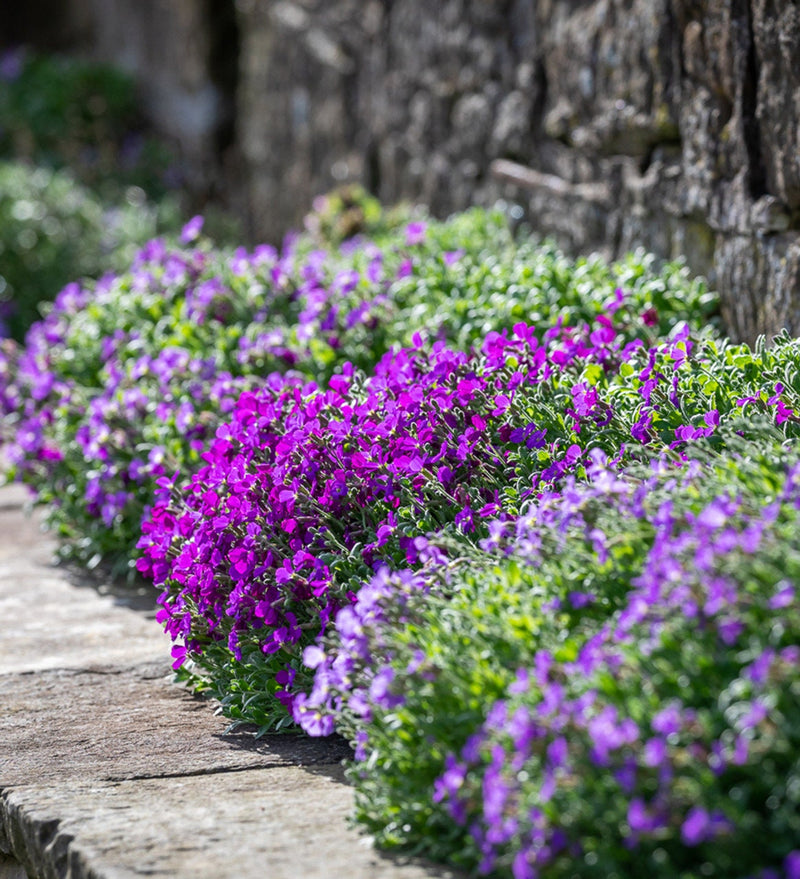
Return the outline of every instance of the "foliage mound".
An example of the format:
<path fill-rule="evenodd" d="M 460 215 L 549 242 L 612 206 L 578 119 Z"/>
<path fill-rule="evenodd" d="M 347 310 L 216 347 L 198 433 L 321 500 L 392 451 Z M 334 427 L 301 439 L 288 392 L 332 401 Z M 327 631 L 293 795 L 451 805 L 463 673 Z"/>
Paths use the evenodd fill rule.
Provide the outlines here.
<path fill-rule="evenodd" d="M 105 560 L 123 569 L 133 565 L 142 516 L 152 500 L 158 478 L 176 471 L 186 477 L 198 467 L 200 450 L 232 407 L 238 393 L 273 371 L 289 371 L 323 384 L 346 361 L 368 371 L 393 346 L 408 344 L 421 319 L 425 338 L 451 338 L 464 348 L 490 331 L 509 327 L 525 310 L 542 319 L 542 329 L 557 321 L 567 328 L 598 313 L 624 283 L 624 313 L 645 315 L 631 320 L 631 333 L 649 339 L 661 324 L 684 318 L 701 324 L 714 299 L 682 269 L 670 265 L 659 275 L 650 259 L 640 254 L 612 268 L 595 259 L 571 264 L 555 250 L 514 243 L 499 215 L 475 211 L 443 224 L 415 222 L 387 236 L 379 243 L 351 240 L 337 250 L 321 250 L 305 239 L 289 243 L 282 254 L 265 245 L 252 251 L 216 249 L 200 236 L 200 220 L 188 224 L 178 245 L 155 239 L 142 250 L 128 270 L 89 284 L 66 287 L 45 319 L 31 329 L 24 348 L 9 347 L 1 360 L 7 453 L 15 476 L 32 486 L 64 543 L 64 554 L 93 565 Z"/>
<path fill-rule="evenodd" d="M 722 431 L 732 449 L 726 456 L 704 453 L 680 467 L 663 459 L 621 470 L 598 451 L 591 452 L 585 479 L 542 494 L 514 521 L 495 520 L 479 549 L 445 541 L 421 571 L 380 572 L 362 589 L 354 605 L 340 613 L 326 649 L 307 647 L 306 662 L 316 668 L 316 715 L 306 708 L 304 726 L 316 734 L 334 723 L 355 742 L 357 762 L 349 772 L 357 790 L 359 818 L 381 843 L 425 851 L 479 873 L 503 876 L 795 876 L 800 792 L 798 578 L 798 459 L 763 422 L 745 444 L 736 432 L 745 422 Z"/>
<path fill-rule="evenodd" d="M 437 342 L 429 353 L 418 347 L 387 355 L 368 378 L 352 372 L 334 378 L 325 389 L 276 381 L 238 400 L 231 422 L 219 428 L 202 469 L 153 508 L 141 545 L 146 555 L 139 566 L 165 588 L 163 617 L 172 636 L 184 638 L 191 654 L 223 681 L 227 704 L 238 694 L 236 715 L 268 724 L 276 709 L 268 697 L 277 688 L 270 678 L 278 667 L 281 683 L 296 678 L 300 645 L 313 637 L 375 566 L 415 560 L 419 552 L 413 539 L 450 527 L 468 534 L 479 528 L 480 520 L 499 512 L 514 517 L 525 498 L 583 464 L 586 453 L 596 447 L 625 461 L 643 445 L 680 453 L 687 443 L 715 436 L 719 423 L 738 417 L 746 397 L 774 411 L 787 430 L 795 431 L 782 395 L 767 396 L 760 385 L 797 363 L 798 347 L 788 342 L 755 356 L 743 348 L 730 350 L 709 340 L 696 354 L 686 329 L 649 350 L 638 339 L 628 343 L 607 319 L 578 333 L 557 331 L 539 345 L 532 328 L 518 323 L 511 337 L 491 332 L 480 351 L 468 356 Z M 754 371 L 742 366 L 749 357 Z"/>
<path fill-rule="evenodd" d="M 358 817 L 381 843 L 452 862 L 479 876 L 800 877 L 800 691 L 799 516 L 800 342 L 784 335 L 751 348 L 722 340 L 708 323 L 716 301 L 682 269 L 636 253 L 611 268 L 598 259 L 568 260 L 553 248 L 514 240 L 498 215 L 475 211 L 438 223 L 404 215 L 384 216 L 362 192 L 320 201 L 303 234 L 276 249 L 215 249 L 193 219 L 176 245 L 153 239 L 126 270 L 65 288 L 22 347 L 6 342 L 0 362 L 5 457 L 14 476 L 32 487 L 70 556 L 151 576 L 160 590 L 158 618 L 172 637 L 174 668 L 219 698 L 227 716 L 275 730 L 296 722 L 312 736 L 340 732 L 353 743 Z"/>
<path fill-rule="evenodd" d="M 275 377 L 267 387 L 243 396 L 189 484 L 167 485 L 145 526 L 143 569 L 163 587 L 159 617 L 175 640 L 175 666 L 191 657 L 231 716 L 279 728 L 290 714 L 310 734 L 346 733 L 356 748 L 360 816 L 383 843 L 419 848 L 486 874 L 533 876 L 543 867 L 552 875 L 600 875 L 649 869 L 661 875 L 730 875 L 734 865 L 791 862 L 796 832 L 798 633 L 783 618 L 797 606 L 793 582 L 798 458 L 770 473 L 798 432 L 800 343 L 785 336 L 755 349 L 694 337 L 685 325 L 650 347 L 635 335 L 617 297 L 592 325 L 550 328 L 539 343 L 533 328 L 518 323 L 511 334 L 490 332 L 478 350 L 463 354 L 440 342 L 387 354 L 368 377 L 348 368 L 322 388 Z M 772 854 L 743 859 L 757 838 L 768 838 Z M 767 453 L 758 449 L 764 415 L 772 425 Z M 640 463 L 655 457 L 653 476 Z"/>

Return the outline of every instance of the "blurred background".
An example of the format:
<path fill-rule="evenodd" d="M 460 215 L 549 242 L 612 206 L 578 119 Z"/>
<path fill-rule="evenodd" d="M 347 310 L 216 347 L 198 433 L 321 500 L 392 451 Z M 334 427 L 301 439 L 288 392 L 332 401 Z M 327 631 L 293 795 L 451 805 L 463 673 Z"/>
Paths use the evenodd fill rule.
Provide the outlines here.
<path fill-rule="evenodd" d="M 6 3 L 0 17 L 0 147 L 4 161 L 19 163 L 0 180 L 1 215 L 23 224 L 43 214 L 87 240 L 91 198 L 117 211 L 104 221 L 99 251 L 114 251 L 113 231 L 121 225 L 131 240 L 201 211 L 215 235 L 242 243 L 277 242 L 301 221 L 316 195 L 357 182 L 388 205 L 404 200 L 423 203 L 438 217 L 474 204 L 496 204 L 572 253 L 598 251 L 612 258 L 639 246 L 666 258 L 682 257 L 722 293 L 724 319 L 732 336 L 748 340 L 784 327 L 800 333 L 800 11 L 797 4 L 763 0 L 305 0 L 30 0 L 25 4 Z M 62 179 L 26 174 L 34 167 L 69 172 L 84 189 L 67 211 L 57 191 Z M 3 234 L 3 253 L 32 251 L 30 229 Z M 78 273 L 95 269 L 79 262 Z"/>

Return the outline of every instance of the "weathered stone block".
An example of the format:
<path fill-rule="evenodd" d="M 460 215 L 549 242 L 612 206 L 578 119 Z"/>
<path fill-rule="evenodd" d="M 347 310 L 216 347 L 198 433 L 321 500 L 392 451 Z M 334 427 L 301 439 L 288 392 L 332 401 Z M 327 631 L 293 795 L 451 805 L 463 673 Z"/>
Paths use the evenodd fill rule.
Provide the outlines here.
<path fill-rule="evenodd" d="M 800 7 L 796 3 L 779 0 L 754 0 L 752 7 L 754 41 L 757 55 L 757 116 L 768 191 L 792 208 L 800 208 Z"/>

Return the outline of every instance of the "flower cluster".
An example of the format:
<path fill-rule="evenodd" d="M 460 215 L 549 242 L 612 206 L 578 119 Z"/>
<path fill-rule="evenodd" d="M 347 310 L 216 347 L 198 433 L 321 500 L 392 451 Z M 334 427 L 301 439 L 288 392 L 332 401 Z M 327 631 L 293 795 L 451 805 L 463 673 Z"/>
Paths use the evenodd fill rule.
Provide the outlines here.
<path fill-rule="evenodd" d="M 613 583 L 626 583 L 632 575 L 630 555 L 610 560 L 607 536 L 599 519 L 601 510 L 612 508 L 617 529 L 627 522 L 628 547 L 646 551 L 653 532 L 640 520 L 644 499 L 660 478 L 655 474 L 634 484 L 621 478 L 600 448 L 588 452 L 583 480 L 567 475 L 561 487 L 541 491 L 517 518 L 490 519 L 478 546 L 456 542 L 440 534 L 414 539 L 421 557 L 419 570 L 378 571 L 360 590 L 353 603 L 336 614 L 334 631 L 325 641 L 326 651 L 316 645 L 304 651 L 304 665 L 316 670 L 312 692 L 297 699 L 293 712 L 298 723 L 312 736 L 331 729 L 334 717 L 338 728 L 358 740 L 358 750 L 364 754 L 373 715 L 405 704 L 407 688 L 415 686 L 414 676 L 425 663 L 419 647 L 415 646 L 403 676 L 398 675 L 397 656 L 403 653 L 398 637 L 404 638 L 420 620 L 420 612 L 429 606 L 431 592 L 452 602 L 455 591 L 465 596 L 464 567 L 486 588 L 507 599 L 508 587 L 497 580 L 498 556 L 506 563 L 546 572 L 549 588 L 541 590 L 525 579 L 526 603 L 540 613 L 559 614 L 561 624 L 571 629 L 594 618 L 606 619 L 625 601 L 626 589 L 612 589 Z M 543 636 L 530 615 L 515 620 L 521 634 Z M 603 592 L 592 589 L 592 579 L 603 577 Z M 374 684 L 396 680 L 393 688 Z M 506 610 L 513 615 L 516 600 Z M 634 526 L 642 531 L 634 540 Z"/>
<path fill-rule="evenodd" d="M 229 255 L 213 252 L 198 238 L 199 222 L 187 224 L 180 248 L 155 239 L 144 248 L 126 274 L 103 277 L 92 290 L 72 283 L 58 296 L 47 318 L 30 329 L 23 350 L 8 345 L 1 356 L 5 454 L 16 476 L 32 486 L 42 502 L 51 502 L 50 520 L 70 540 L 66 548 L 83 560 L 134 557 L 142 514 L 152 499 L 156 480 L 167 472 L 192 469 L 204 444 L 240 393 L 267 373 L 298 367 L 317 378 L 328 373 L 340 345 L 339 328 L 352 332 L 354 345 L 374 326 L 373 302 L 356 271 L 338 272 L 313 254 L 298 269 L 291 249 L 280 258 L 270 246 Z M 363 346 L 362 357 L 368 365 L 384 351 L 379 332 L 373 348 Z M 378 278 L 373 293 L 380 299 Z"/>
<path fill-rule="evenodd" d="M 762 507 L 758 498 L 720 494 L 696 513 L 676 511 L 668 500 L 655 511 L 653 545 L 621 611 L 584 643 L 575 659 L 558 658 L 557 652 L 541 649 L 508 688 L 508 696 L 489 708 L 486 721 L 437 782 L 435 796 L 448 802 L 453 819 L 469 826 L 486 873 L 503 863 L 517 877 L 533 877 L 545 866 L 552 875 L 570 875 L 579 861 L 586 875 L 606 875 L 615 868 L 675 877 L 692 864 L 710 863 L 714 875 L 739 875 L 766 865 L 763 852 L 771 850 L 769 867 L 784 866 L 786 876 L 797 875 L 800 851 L 793 848 L 800 834 L 797 806 L 800 780 L 797 681 L 800 664 L 800 605 L 796 590 L 799 554 L 796 536 L 800 467 L 788 471 L 777 497 Z"/>
<path fill-rule="evenodd" d="M 182 639 L 191 654 L 203 664 L 214 663 L 214 648 L 221 640 L 239 661 L 244 647 L 256 647 L 267 657 L 299 659 L 299 644 L 317 633 L 378 565 L 418 562 L 421 535 L 447 528 L 469 535 L 500 508 L 509 473 L 523 460 L 534 459 L 540 478 L 554 479 L 580 462 L 580 447 L 569 443 L 570 429 L 554 423 L 551 435 L 534 443 L 508 416 L 516 401 L 545 382 L 553 394 L 558 386 L 547 352 L 524 324 L 516 326 L 512 338 L 492 333 L 479 353 L 470 356 L 437 342 L 429 351 L 421 344 L 384 357 L 369 378 L 347 366 L 323 388 L 276 375 L 264 386 L 239 398 L 230 421 L 222 425 L 204 458 L 206 462 L 184 487 L 164 495 L 145 522 L 138 568 L 163 588 L 161 617 L 172 637 Z M 281 693 L 284 702 L 291 703 L 291 692 Z M 284 677 L 295 670 L 278 666 Z"/>
<path fill-rule="evenodd" d="M 316 668 L 315 705 L 299 701 L 295 710 L 308 732 L 322 733 L 333 722 L 354 741 L 358 762 L 351 774 L 357 786 L 362 820 L 388 844 L 424 838 L 430 851 L 491 875 L 595 875 L 652 873 L 664 877 L 696 873 L 724 876 L 796 876 L 797 798 L 800 793 L 797 680 L 800 609 L 796 590 L 800 561 L 796 532 L 800 498 L 800 464 L 767 471 L 769 459 L 782 454 L 773 447 L 677 467 L 660 459 L 651 470 L 620 470 L 595 451 L 583 484 L 569 480 L 562 490 L 543 494 L 518 520 L 493 523 L 481 557 L 472 552 L 464 574 L 454 558 L 441 558 L 431 546 L 427 568 L 413 575 L 380 573 L 336 619 L 337 637 L 306 651 L 305 661 Z M 498 593 L 507 618 L 499 621 L 492 610 Z"/>
<path fill-rule="evenodd" d="M 417 539 L 444 532 L 482 537 L 491 518 L 514 519 L 523 503 L 573 472 L 584 476 L 593 450 L 616 456 L 617 464 L 635 459 L 653 447 L 684 461 L 693 442 L 718 442 L 718 426 L 740 418 L 742 393 L 761 401 L 750 380 L 732 375 L 728 349 L 694 342 L 685 326 L 650 350 L 617 329 L 612 316 L 600 315 L 596 323 L 582 328 L 551 328 L 539 344 L 532 327 L 518 323 L 511 334 L 490 332 L 480 350 L 466 355 L 437 342 L 430 349 L 417 337 L 416 346 L 386 355 L 368 377 L 348 367 L 324 386 L 277 378 L 241 398 L 205 456 L 206 466 L 155 505 L 145 526 L 139 571 L 154 577 L 162 592 L 160 617 L 177 643 L 178 666 L 187 654 L 227 691 L 236 682 L 238 716 L 269 725 L 284 714 L 272 697 L 291 710 L 296 693 L 306 691 L 302 705 L 314 715 L 325 705 L 319 688 L 310 694 L 300 651 L 358 591 L 363 581 L 381 566 L 418 565 Z M 782 370 L 799 356 L 796 344 L 774 350 L 771 371 Z M 782 430 L 797 430 L 793 421 L 781 421 Z M 761 363 L 760 380 L 771 374 Z"/>
<path fill-rule="evenodd" d="M 384 353 L 400 344 L 409 344 L 418 321 L 428 321 L 426 338 L 453 338 L 463 349 L 529 313 L 542 321 L 542 332 L 557 315 L 567 329 L 610 304 L 617 310 L 616 326 L 627 338 L 651 339 L 653 327 L 639 315 L 659 308 L 659 320 L 697 319 L 708 303 L 704 290 L 674 266 L 658 277 L 646 260 L 630 260 L 614 269 L 600 264 L 570 267 L 559 254 L 514 244 L 496 216 L 475 211 L 443 224 L 417 222 L 387 233 L 381 244 L 355 239 L 336 250 L 322 249 L 309 237 L 290 240 L 281 254 L 267 245 L 231 253 L 214 250 L 202 237 L 199 217 L 187 224 L 178 245 L 152 240 L 124 274 L 106 276 L 93 286 L 70 285 L 60 294 L 47 317 L 31 329 L 23 349 L 7 348 L 0 355 L 4 447 L 14 475 L 31 486 L 48 509 L 49 522 L 65 539 L 64 552 L 86 562 L 117 561 L 123 571 L 134 563 L 142 516 L 152 501 L 158 478 L 178 471 L 185 477 L 199 465 L 199 453 L 242 390 L 253 387 L 271 372 L 294 371 L 322 384 L 348 362 L 369 372 Z M 480 323 L 461 319 L 472 313 L 482 315 Z M 486 270 L 488 254 L 494 254 L 492 272 Z M 591 280 L 591 294 L 578 296 Z"/>
<path fill-rule="evenodd" d="M 272 728 L 295 722 L 314 736 L 338 730 L 354 743 L 358 815 L 383 844 L 412 845 L 480 872 L 518 877 L 651 872 L 659 876 L 797 875 L 800 783 L 797 698 L 800 469 L 787 444 L 800 433 L 800 342 L 785 335 L 754 349 L 725 343 L 702 324 L 711 299 L 674 266 L 655 277 L 646 259 L 634 257 L 612 269 L 514 242 L 492 216 L 475 211 L 442 224 L 418 220 L 382 230 L 380 240 L 346 239 L 336 251 L 319 240 L 326 223 L 337 240 L 350 228 L 347 199 L 285 247 L 218 252 L 202 238 L 199 217 L 185 226 L 179 246 L 151 241 L 126 273 L 66 288 L 20 349 L 8 344 L 0 353 L 4 456 L 17 476 L 35 488 L 72 554 L 92 563 L 116 557 L 161 589 L 157 616 L 173 640 L 174 667 L 198 674 L 229 716 Z M 370 205 L 359 203 L 359 223 L 377 224 Z"/>

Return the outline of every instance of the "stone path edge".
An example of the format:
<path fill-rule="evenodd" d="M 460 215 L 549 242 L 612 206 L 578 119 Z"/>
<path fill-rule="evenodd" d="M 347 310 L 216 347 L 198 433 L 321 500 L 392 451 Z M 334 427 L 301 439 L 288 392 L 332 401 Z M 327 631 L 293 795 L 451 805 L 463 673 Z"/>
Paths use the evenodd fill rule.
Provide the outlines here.
<path fill-rule="evenodd" d="M 0 486 L 0 879 L 131 879 L 143 876 L 171 879 L 337 879 L 398 879 L 455 878 L 448 868 L 382 855 L 347 822 L 354 796 L 344 777 L 342 760 L 350 752 L 340 739 L 318 740 L 297 734 L 257 737 L 251 728 L 229 729 L 228 721 L 214 713 L 213 705 L 172 682 L 168 642 L 150 612 L 91 587 L 52 562 L 55 545 L 40 529 L 38 516 L 25 515 L 25 493 L 17 486 Z"/>

